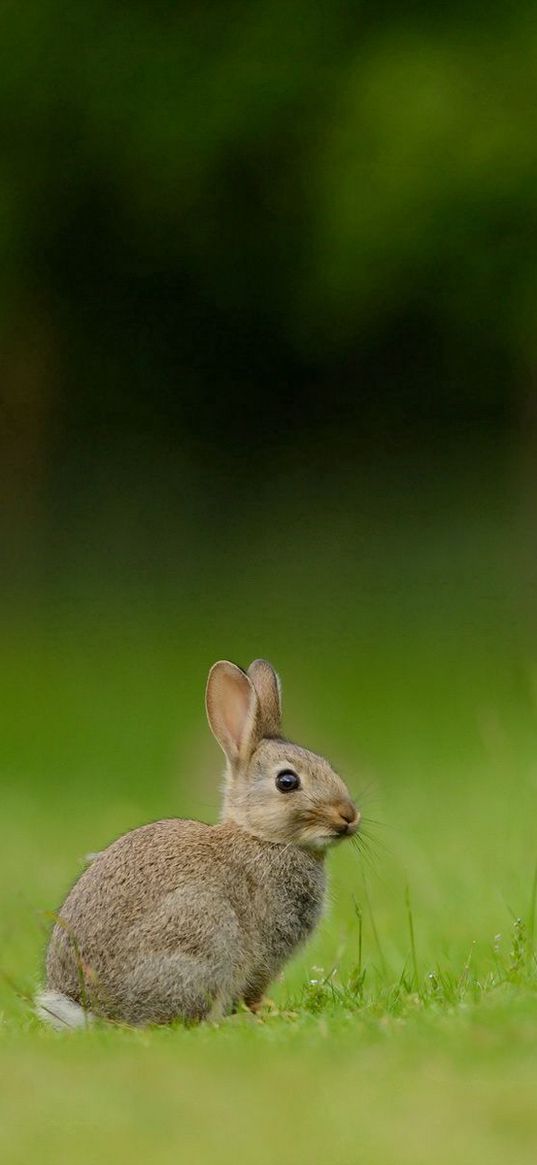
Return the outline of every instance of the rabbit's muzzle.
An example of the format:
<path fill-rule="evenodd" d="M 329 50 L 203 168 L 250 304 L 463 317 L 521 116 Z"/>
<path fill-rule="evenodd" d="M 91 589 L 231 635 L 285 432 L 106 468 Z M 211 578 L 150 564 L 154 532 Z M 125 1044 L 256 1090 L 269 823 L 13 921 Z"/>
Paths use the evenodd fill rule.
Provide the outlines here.
<path fill-rule="evenodd" d="M 334 804 L 326 804 L 318 806 L 308 812 L 302 819 L 303 826 L 306 826 L 306 839 L 326 844 L 332 841 L 338 841 L 354 835 L 358 828 L 360 820 L 360 814 L 352 802 L 346 799 Z"/>
<path fill-rule="evenodd" d="M 357 831 L 360 820 L 360 814 L 354 805 L 351 801 L 345 801 L 333 807 L 333 814 L 330 815 L 330 823 L 336 835 L 340 837 L 351 836 Z"/>

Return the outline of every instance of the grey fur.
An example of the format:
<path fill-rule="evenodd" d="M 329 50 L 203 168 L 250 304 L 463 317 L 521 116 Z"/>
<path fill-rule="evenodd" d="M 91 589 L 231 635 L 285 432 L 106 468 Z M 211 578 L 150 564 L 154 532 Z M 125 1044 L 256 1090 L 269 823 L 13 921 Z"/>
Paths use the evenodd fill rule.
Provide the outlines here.
<path fill-rule="evenodd" d="M 242 1001 L 255 1009 L 271 980 L 312 932 L 321 915 L 325 890 L 324 856 L 328 843 L 355 829 L 359 820 L 345 786 L 325 760 L 282 739 L 262 736 L 267 722 L 274 731 L 275 697 L 265 715 L 252 680 L 233 664 L 221 663 L 210 671 L 207 702 L 210 725 L 225 749 L 228 758 L 223 818 L 217 826 L 179 819 L 151 822 L 121 837 L 97 855 L 77 881 L 60 910 L 47 954 L 47 990 L 61 993 L 93 1014 L 132 1024 L 167 1023 L 178 1018 L 193 1022 L 225 1013 Z M 300 775 L 302 789 L 284 795 L 276 789 L 275 773 L 289 767 Z"/>

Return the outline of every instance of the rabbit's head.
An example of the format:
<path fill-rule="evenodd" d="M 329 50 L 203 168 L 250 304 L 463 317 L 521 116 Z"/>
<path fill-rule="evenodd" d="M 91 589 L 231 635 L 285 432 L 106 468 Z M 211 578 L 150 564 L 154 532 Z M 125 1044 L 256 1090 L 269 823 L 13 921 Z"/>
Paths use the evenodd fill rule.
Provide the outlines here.
<path fill-rule="evenodd" d="M 352 835 L 358 827 L 359 816 L 345 784 L 325 759 L 284 739 L 281 734 L 281 691 L 278 677 L 268 661 L 255 660 L 246 671 L 227 661 L 216 662 L 209 674 L 206 698 L 207 713 L 211 729 L 226 755 L 227 764 L 223 819 L 232 821 L 262 840 L 286 844 L 290 843 L 321 851 L 331 843 Z"/>

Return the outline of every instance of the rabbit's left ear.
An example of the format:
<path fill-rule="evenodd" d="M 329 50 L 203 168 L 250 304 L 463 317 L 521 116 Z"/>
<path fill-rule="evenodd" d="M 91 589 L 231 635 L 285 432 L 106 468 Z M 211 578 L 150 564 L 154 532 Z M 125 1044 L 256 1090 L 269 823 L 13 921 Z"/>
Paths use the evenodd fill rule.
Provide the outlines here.
<path fill-rule="evenodd" d="M 206 692 L 206 707 L 210 727 L 232 766 L 249 759 L 261 735 L 259 723 L 259 703 L 256 689 L 250 677 L 238 666 L 228 661 L 218 661 L 210 670 Z"/>
<path fill-rule="evenodd" d="M 246 671 L 255 688 L 259 703 L 259 711 L 262 734 L 267 737 L 277 737 L 281 735 L 282 720 L 281 697 L 281 685 L 279 677 L 269 662 L 262 659 L 257 659 L 251 663 Z"/>

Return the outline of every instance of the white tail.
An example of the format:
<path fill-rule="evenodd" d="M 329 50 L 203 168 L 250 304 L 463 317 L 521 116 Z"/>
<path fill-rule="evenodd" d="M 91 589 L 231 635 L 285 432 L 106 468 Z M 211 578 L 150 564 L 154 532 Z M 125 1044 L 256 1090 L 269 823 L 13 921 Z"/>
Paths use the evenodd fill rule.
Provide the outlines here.
<path fill-rule="evenodd" d="M 87 1027 L 94 1019 L 93 1015 L 84 1009 L 77 1003 L 59 991 L 45 990 L 37 995 L 35 1001 L 35 1010 L 40 1019 L 59 1031 L 72 1030 Z"/>

